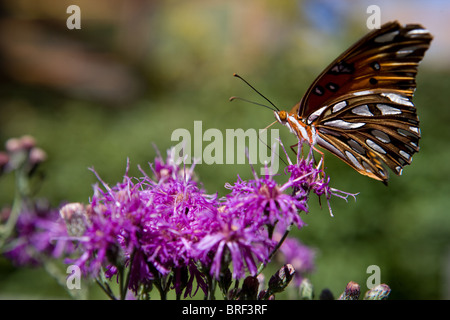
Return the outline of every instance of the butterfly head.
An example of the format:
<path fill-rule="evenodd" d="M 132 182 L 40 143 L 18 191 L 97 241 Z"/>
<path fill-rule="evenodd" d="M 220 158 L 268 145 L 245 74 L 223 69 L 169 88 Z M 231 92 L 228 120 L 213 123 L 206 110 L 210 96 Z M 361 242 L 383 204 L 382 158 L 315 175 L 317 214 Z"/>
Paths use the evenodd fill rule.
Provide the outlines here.
<path fill-rule="evenodd" d="M 288 115 L 286 111 L 282 110 L 280 111 L 274 111 L 274 113 L 276 120 L 280 123 L 284 125 L 286 124 Z"/>

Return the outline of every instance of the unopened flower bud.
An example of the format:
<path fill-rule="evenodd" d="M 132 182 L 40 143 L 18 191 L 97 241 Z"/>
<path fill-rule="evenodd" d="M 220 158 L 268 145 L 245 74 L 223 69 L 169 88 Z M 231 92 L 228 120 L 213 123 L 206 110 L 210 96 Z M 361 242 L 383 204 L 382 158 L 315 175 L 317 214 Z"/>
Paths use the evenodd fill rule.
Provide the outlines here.
<path fill-rule="evenodd" d="M 258 296 L 258 300 L 275 300 L 275 296 L 274 295 L 269 293 L 268 290 L 263 290 L 259 292 Z"/>
<path fill-rule="evenodd" d="M 302 279 L 299 289 L 300 299 L 305 300 L 312 300 L 313 298 L 313 286 L 310 280 L 306 278 Z"/>
<path fill-rule="evenodd" d="M 47 159 L 47 155 L 44 150 L 40 149 L 42 148 L 35 147 L 30 150 L 29 159 L 31 164 L 35 165 L 40 163 L 46 160 Z"/>
<path fill-rule="evenodd" d="M 36 146 L 36 142 L 35 138 L 29 135 L 25 135 L 20 138 L 11 138 L 6 141 L 5 147 L 8 152 L 13 153 L 11 152 L 16 152 L 22 150 L 29 150 Z"/>
<path fill-rule="evenodd" d="M 319 300 L 333 300 L 335 299 L 333 294 L 330 289 L 326 288 L 322 290 L 319 296 Z"/>
<path fill-rule="evenodd" d="M 364 295 L 364 300 L 386 300 L 389 295 L 391 291 L 390 287 L 388 285 L 384 284 L 380 284 L 366 292 L 365 297 Z"/>
<path fill-rule="evenodd" d="M 11 138 L 7 140 L 5 144 L 5 148 L 8 152 L 12 153 L 15 152 L 19 150 L 21 150 L 21 143 L 19 138 Z"/>
<path fill-rule="evenodd" d="M 290 282 L 292 279 L 295 273 L 295 271 L 294 267 L 290 264 L 286 264 L 275 273 L 271 278 L 268 285 L 269 287 L 269 291 L 273 293 L 280 292 L 284 290 Z"/>
<path fill-rule="evenodd" d="M 263 273 L 260 273 L 257 277 L 259 283 L 258 292 L 260 292 L 264 290 L 265 290 L 265 277 Z"/>
<path fill-rule="evenodd" d="M 4 169 L 7 165 L 9 161 L 9 157 L 7 153 L 5 152 L 0 152 L 0 175 L 4 170 Z"/>
<path fill-rule="evenodd" d="M 219 285 L 224 293 L 228 292 L 233 280 L 232 278 L 232 274 L 229 268 L 226 268 L 226 270 L 220 274 Z"/>
<path fill-rule="evenodd" d="M 258 292 L 259 284 L 257 277 L 249 276 L 247 277 L 246 277 L 243 283 L 242 288 L 239 294 L 239 300 L 256 300 Z"/>
<path fill-rule="evenodd" d="M 360 295 L 360 286 L 358 283 L 351 281 L 347 284 L 345 291 L 339 296 L 338 300 L 358 300 Z"/>
<path fill-rule="evenodd" d="M 64 220 L 66 224 L 67 231 L 70 236 L 82 236 L 86 230 L 88 219 L 87 209 L 83 204 L 79 203 L 70 203 L 63 206 L 60 210 L 60 215 Z"/>
<path fill-rule="evenodd" d="M 25 135 L 20 138 L 21 149 L 22 148 L 26 150 L 30 150 L 36 146 L 36 142 L 35 138 L 30 135 Z"/>

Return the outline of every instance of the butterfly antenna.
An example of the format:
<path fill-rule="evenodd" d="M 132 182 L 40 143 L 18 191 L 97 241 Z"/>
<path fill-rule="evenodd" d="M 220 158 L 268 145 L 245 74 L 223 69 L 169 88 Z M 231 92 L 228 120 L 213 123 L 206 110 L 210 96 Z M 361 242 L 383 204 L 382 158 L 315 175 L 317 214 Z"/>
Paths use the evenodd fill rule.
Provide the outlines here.
<path fill-rule="evenodd" d="M 232 75 L 238 78 L 248 85 L 251 88 L 263 98 L 267 101 L 278 111 L 281 111 L 276 107 L 277 106 L 273 103 L 266 97 L 255 88 L 248 82 L 243 78 L 237 74 L 235 73 Z"/>
<path fill-rule="evenodd" d="M 249 100 L 239 97 L 237 97 L 233 96 L 229 98 L 229 101 L 238 100 L 240 100 L 253 104 L 267 108 L 273 111 L 277 111 L 275 109 L 269 106 L 259 103 Z"/>
<path fill-rule="evenodd" d="M 242 77 L 235 73 L 233 75 L 241 80 L 245 83 L 251 88 L 258 94 L 267 101 L 274 107 L 272 108 L 269 106 L 252 101 L 243 98 L 237 97 L 234 96 L 229 99 L 231 101 L 236 100 L 240 100 L 264 107 L 269 109 L 273 111 L 280 111 L 279 108 L 266 97 L 261 93 Z M 258 138 L 271 152 L 272 154 L 272 148 L 268 144 L 264 142 L 258 134 Z M 284 159 L 278 154 L 277 153 L 278 158 L 287 166 L 288 165 Z M 274 124 L 278 122 L 276 121 L 275 121 L 263 129 L 263 131 L 266 130 Z"/>

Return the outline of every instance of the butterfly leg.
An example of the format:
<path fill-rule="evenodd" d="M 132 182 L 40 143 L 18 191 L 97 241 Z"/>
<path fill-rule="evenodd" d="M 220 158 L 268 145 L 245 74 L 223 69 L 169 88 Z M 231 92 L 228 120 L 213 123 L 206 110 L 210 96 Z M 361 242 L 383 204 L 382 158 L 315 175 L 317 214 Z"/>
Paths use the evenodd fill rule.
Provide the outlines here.
<path fill-rule="evenodd" d="M 317 167 L 321 167 L 322 174 L 323 176 L 325 171 L 324 162 L 324 153 L 318 149 L 313 145 L 311 145 L 310 152 L 311 153 L 307 156 L 309 157 L 312 156 L 314 163 Z M 295 144 L 290 146 L 290 148 L 297 156 L 297 152 L 300 151 L 300 152 L 303 156 L 303 143 L 301 142 L 299 142 Z M 313 150 L 320 154 L 320 159 L 321 159 L 318 164 L 314 156 Z M 300 146 L 298 145 L 301 144 Z"/>
<path fill-rule="evenodd" d="M 290 146 L 290 148 L 294 153 L 295 154 L 297 155 L 298 146 L 299 142 L 295 144 Z M 303 152 L 303 147 L 301 147 L 301 152 Z M 295 150 L 294 148 L 295 146 Z"/>
<path fill-rule="evenodd" d="M 312 146 L 312 149 L 321 155 L 321 161 L 320 159 L 321 164 L 321 168 L 323 175 L 325 171 L 324 162 L 324 153 L 318 149 L 314 146 Z M 314 159 L 315 164 L 317 164 L 315 158 Z"/>
<path fill-rule="evenodd" d="M 305 140 L 301 140 L 303 139 L 299 140 L 296 144 L 291 145 L 290 148 L 294 153 L 295 154 L 297 155 L 299 150 L 301 155 L 302 154 L 303 156 L 303 147 Z"/>

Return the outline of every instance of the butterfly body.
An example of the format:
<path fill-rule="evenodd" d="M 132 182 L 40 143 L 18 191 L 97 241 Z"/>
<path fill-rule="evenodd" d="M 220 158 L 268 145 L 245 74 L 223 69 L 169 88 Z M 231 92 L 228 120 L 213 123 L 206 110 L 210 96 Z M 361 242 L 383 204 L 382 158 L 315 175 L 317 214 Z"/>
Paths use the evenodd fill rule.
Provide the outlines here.
<path fill-rule="evenodd" d="M 301 140 L 305 140 L 312 146 L 318 145 L 332 153 L 362 174 L 386 183 L 388 179 L 388 172 L 385 165 L 400 176 L 404 166 L 411 163 L 413 154 L 419 151 L 418 142 L 420 138 L 419 122 L 412 99 L 416 87 L 415 78 L 418 66 L 430 44 L 432 37 L 429 32 L 419 25 L 410 25 L 402 26 L 397 22 L 391 22 L 384 25 L 378 30 L 373 31 L 360 40 L 329 65 L 308 89 L 302 100 L 293 107 L 291 111 L 274 111 L 277 121 L 286 126 Z"/>
<path fill-rule="evenodd" d="M 304 123 L 303 119 L 300 118 L 296 113 L 283 111 L 274 111 L 275 116 L 277 121 L 289 128 L 290 132 L 296 135 L 299 140 L 304 140 L 308 142 L 312 147 L 317 143 L 317 138 L 318 136 L 316 131 L 314 125 L 308 125 Z"/>

